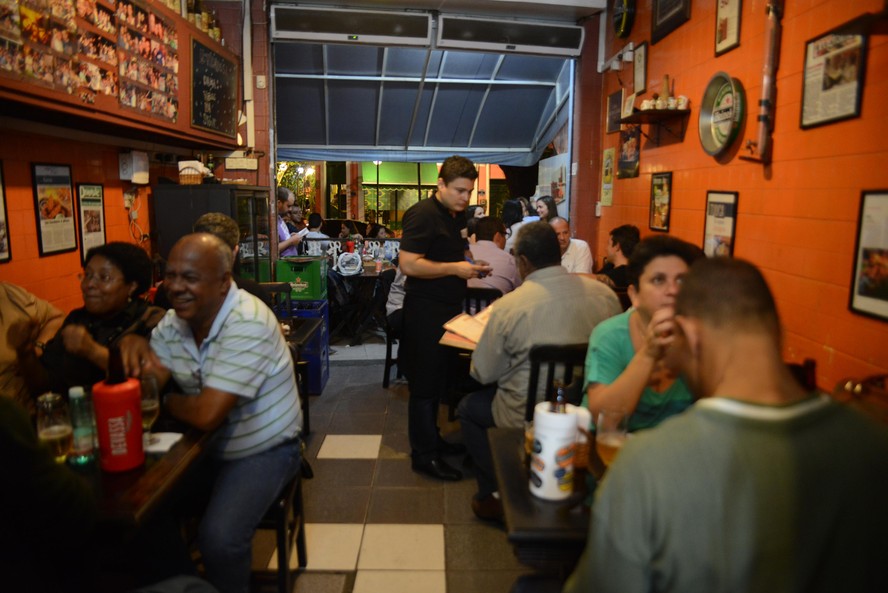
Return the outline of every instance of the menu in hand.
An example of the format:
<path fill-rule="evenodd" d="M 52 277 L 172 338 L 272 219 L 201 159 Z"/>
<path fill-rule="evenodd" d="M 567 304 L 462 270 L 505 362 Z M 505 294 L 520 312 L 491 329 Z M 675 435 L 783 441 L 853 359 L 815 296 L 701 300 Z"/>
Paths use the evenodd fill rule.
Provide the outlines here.
<path fill-rule="evenodd" d="M 488 321 L 492 307 L 488 307 L 475 315 L 471 315 L 464 313 L 459 314 L 444 324 L 446 332 L 440 341 L 441 344 L 470 350 L 474 350 L 475 346 L 483 333 Z"/>

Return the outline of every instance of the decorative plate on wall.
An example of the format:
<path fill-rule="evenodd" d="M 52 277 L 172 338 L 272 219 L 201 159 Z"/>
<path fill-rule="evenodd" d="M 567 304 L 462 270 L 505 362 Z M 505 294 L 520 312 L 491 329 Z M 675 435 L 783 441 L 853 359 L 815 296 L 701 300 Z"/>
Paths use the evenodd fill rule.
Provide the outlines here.
<path fill-rule="evenodd" d="M 712 77 L 707 86 L 701 102 L 699 121 L 699 136 L 704 150 L 708 155 L 717 156 L 725 152 L 736 139 L 743 122 L 745 110 L 745 96 L 742 86 L 739 81 L 722 72 L 718 72 Z"/>

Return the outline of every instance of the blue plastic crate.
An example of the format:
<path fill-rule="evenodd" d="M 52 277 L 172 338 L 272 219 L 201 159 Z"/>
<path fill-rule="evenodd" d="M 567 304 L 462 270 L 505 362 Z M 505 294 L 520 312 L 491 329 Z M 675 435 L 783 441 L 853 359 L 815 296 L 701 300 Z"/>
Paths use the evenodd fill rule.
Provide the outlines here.
<path fill-rule="evenodd" d="M 329 352 L 329 348 L 325 346 L 318 352 L 302 352 L 302 359 L 308 363 L 308 393 L 312 395 L 320 395 L 329 379 L 330 367 Z"/>
<path fill-rule="evenodd" d="M 301 318 L 321 318 L 323 321 L 319 333 L 319 344 L 315 346 L 313 339 L 309 344 L 306 350 L 310 349 L 318 352 L 321 347 L 326 348 L 329 344 L 330 321 L 329 306 L 326 300 L 318 301 L 293 301 L 292 304 L 291 316 Z"/>

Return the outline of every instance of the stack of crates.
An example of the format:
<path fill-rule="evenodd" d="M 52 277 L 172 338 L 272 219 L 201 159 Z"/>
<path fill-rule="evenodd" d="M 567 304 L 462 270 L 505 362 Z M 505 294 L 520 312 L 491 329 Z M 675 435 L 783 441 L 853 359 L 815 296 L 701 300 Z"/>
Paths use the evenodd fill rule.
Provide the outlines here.
<path fill-rule="evenodd" d="M 329 337 L 330 329 L 329 306 L 327 300 L 327 257 L 295 257 L 278 259 L 276 266 L 276 278 L 278 282 L 288 282 L 291 287 L 292 310 L 291 316 L 301 318 L 317 318 L 322 320 L 320 329 L 301 351 L 301 358 L 309 364 L 308 383 L 308 394 L 320 396 L 329 378 L 330 367 L 329 352 Z"/>

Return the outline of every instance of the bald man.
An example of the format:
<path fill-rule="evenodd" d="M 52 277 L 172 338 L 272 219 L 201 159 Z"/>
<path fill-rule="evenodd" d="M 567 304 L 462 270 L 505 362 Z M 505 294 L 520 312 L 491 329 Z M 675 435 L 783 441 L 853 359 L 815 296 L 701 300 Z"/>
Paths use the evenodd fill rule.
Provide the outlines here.
<path fill-rule="evenodd" d="M 564 218 L 556 216 L 550 219 L 549 223 L 555 231 L 557 236 L 561 253 L 561 265 L 570 273 L 592 273 L 593 262 L 588 243 L 582 240 L 572 238 L 569 222 Z"/>
<path fill-rule="evenodd" d="M 233 251 L 213 234 L 197 233 L 183 237 L 171 250 L 164 279 L 175 315 L 168 313 L 152 333 L 150 344 L 144 338 L 125 340 L 121 345 L 125 366 L 130 375 L 154 374 L 163 385 L 172 377 L 182 392 L 166 396 L 166 405 L 172 416 L 202 430 L 216 430 L 213 466 L 213 489 L 200 528 L 198 542 L 210 582 L 222 593 L 247 593 L 249 588 L 252 537 L 258 522 L 287 482 L 300 470 L 301 411 L 291 358 L 274 314 L 258 298 L 236 287 L 231 278 Z"/>

